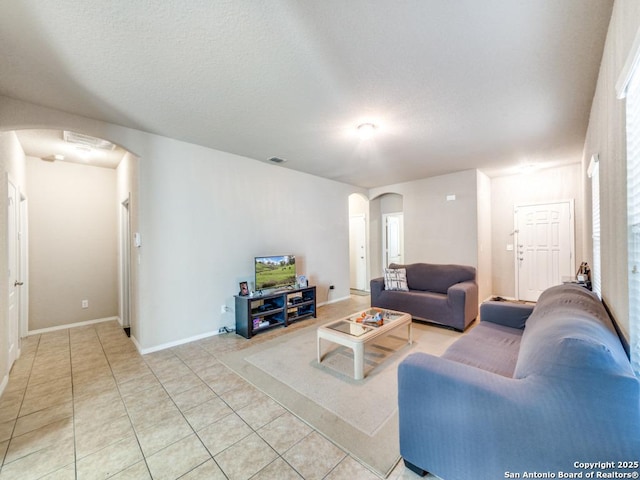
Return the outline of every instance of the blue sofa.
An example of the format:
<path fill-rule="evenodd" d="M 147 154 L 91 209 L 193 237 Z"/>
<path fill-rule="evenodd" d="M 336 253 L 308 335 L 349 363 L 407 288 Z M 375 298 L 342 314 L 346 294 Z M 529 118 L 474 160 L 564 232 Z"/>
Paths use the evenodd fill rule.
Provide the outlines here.
<path fill-rule="evenodd" d="M 401 311 L 411 314 L 414 320 L 440 324 L 463 332 L 476 318 L 478 314 L 478 287 L 476 281 L 476 269 L 470 266 L 458 265 L 444 265 L 421 263 L 414 263 L 405 265 L 391 264 L 390 268 L 402 268 L 406 270 L 406 275 L 408 291 L 386 290 L 383 277 L 372 279 L 370 283 L 371 306 Z"/>
<path fill-rule="evenodd" d="M 577 285 L 561 285 L 544 291 L 535 307 L 506 303 L 490 302 L 481 306 L 479 324 L 458 340 L 440 357 L 417 353 L 407 356 L 398 369 L 400 449 L 406 466 L 419 473 L 430 472 L 446 480 L 521 478 L 524 472 L 553 472 L 558 479 L 559 472 L 631 472 L 640 470 L 636 463 L 620 469 L 616 462 L 638 462 L 640 458 L 640 382 L 631 369 L 629 360 L 611 321 L 599 299 L 589 291 Z M 585 466 L 578 462 L 615 462 L 611 465 Z"/>

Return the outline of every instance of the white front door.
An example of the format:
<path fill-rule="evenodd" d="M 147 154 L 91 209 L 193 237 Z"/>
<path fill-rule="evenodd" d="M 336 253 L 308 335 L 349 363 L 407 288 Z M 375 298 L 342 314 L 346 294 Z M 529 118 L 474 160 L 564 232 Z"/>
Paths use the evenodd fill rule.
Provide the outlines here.
<path fill-rule="evenodd" d="M 8 294 L 7 298 L 8 316 L 8 335 L 7 340 L 8 362 L 9 371 L 18 356 L 19 342 L 19 310 L 20 306 L 19 291 L 19 236 L 19 200 L 20 196 L 17 188 L 11 180 L 8 180 L 8 215 L 7 219 L 8 263 Z"/>
<path fill-rule="evenodd" d="M 349 225 L 350 263 L 350 288 L 360 290 L 367 290 L 366 285 L 366 223 L 364 215 L 351 215 Z"/>
<path fill-rule="evenodd" d="M 384 256 L 383 263 L 385 268 L 389 266 L 390 263 L 402 264 L 404 255 L 403 249 L 404 245 L 403 232 L 403 213 L 383 214 L 383 252 Z"/>
<path fill-rule="evenodd" d="M 550 286 L 562 284 L 563 277 L 572 277 L 575 273 L 573 209 L 573 200 L 564 202 L 516 206 L 514 212 L 516 244 L 515 255 L 517 294 L 517 298 L 521 300 L 536 301 L 541 293 Z"/>

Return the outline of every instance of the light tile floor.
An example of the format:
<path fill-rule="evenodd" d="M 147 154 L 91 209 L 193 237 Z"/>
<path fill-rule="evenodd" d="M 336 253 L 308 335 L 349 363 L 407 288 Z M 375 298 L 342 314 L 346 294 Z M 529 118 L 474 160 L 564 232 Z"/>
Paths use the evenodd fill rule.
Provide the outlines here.
<path fill-rule="evenodd" d="M 115 321 L 74 328 L 28 337 L 22 342 L 22 354 L 14 366 L 6 389 L 0 398 L 0 480 L 17 479 L 83 480 L 88 479 L 279 479 L 374 480 L 378 477 L 343 450 L 220 363 L 217 356 L 317 323 L 348 314 L 368 305 L 369 297 L 354 296 L 349 300 L 318 308 L 318 318 L 261 334 L 249 340 L 234 334 L 225 334 L 142 356 Z M 400 464 L 388 478 L 394 480 L 419 478 Z"/>

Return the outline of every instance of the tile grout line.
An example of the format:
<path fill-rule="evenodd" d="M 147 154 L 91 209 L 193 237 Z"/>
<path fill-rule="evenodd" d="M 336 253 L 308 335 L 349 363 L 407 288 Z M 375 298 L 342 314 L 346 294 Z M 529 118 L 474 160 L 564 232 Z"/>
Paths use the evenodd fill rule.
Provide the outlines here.
<path fill-rule="evenodd" d="M 15 420 L 7 446 L 7 448 L 2 458 L 2 463 L 0 463 L 0 474 L 5 466 L 5 461 L 14 438 L 14 434 L 18 421 L 20 417 L 20 412 L 24 403 L 29 382 L 32 373 L 36 358 L 38 349 L 40 348 L 40 344 L 41 336 L 39 336 L 37 342 L 33 356 L 27 377 L 27 381 L 22 394 L 22 398 L 16 415 Z"/>
<path fill-rule="evenodd" d="M 157 376 L 152 366 L 142 357 L 142 358 L 171 400 L 174 405 L 180 413 L 182 417 L 189 426 L 202 445 L 209 455 L 211 459 L 225 476 L 227 478 L 229 477 L 215 459 L 213 455 L 191 423 L 189 422 L 181 408 L 176 404 L 174 399 L 166 389 L 162 381 Z M 198 375 L 189 365 L 185 363 L 184 359 L 177 354 L 173 349 L 169 349 L 172 355 L 176 358 L 213 392 L 213 394 L 232 410 L 235 415 L 235 410 Z M 194 470 L 209 460 L 207 460 L 189 471 L 184 473 L 181 477 Z M 217 361 L 216 357 L 210 353 L 199 347 L 203 351 L 212 358 Z M 245 420 L 240 417 L 243 422 Z M 170 445 L 178 442 L 176 441 Z M 247 424 L 250 429 L 251 427 Z"/>
<path fill-rule="evenodd" d="M 78 460 L 77 456 L 76 427 L 75 400 L 75 388 L 73 377 L 73 358 L 71 336 L 71 329 L 68 329 L 69 358 L 70 368 L 71 394 L 72 426 L 73 424 L 73 443 L 74 459 L 73 464 L 74 474 L 74 478 L 78 480 L 78 472 L 77 466 Z"/>
<path fill-rule="evenodd" d="M 153 478 L 145 455 L 139 440 L 137 432 L 133 423 L 126 403 L 122 394 L 118 380 L 113 369 L 111 359 L 110 361 L 109 355 L 105 349 L 102 337 L 97 327 L 93 327 L 95 328 L 96 335 L 101 346 L 103 354 L 106 360 L 110 370 L 119 395 L 126 412 L 127 418 L 132 429 L 137 443 L 139 448 L 148 473 L 149 473 L 150 478 Z M 135 462 L 133 465 L 130 465 L 117 472 L 110 476 L 116 475 L 135 465 Z M 107 446 L 102 448 L 101 450 L 109 447 Z M 118 443 L 122 439 L 113 443 Z M 114 445 L 112 444 L 108 446 Z"/>

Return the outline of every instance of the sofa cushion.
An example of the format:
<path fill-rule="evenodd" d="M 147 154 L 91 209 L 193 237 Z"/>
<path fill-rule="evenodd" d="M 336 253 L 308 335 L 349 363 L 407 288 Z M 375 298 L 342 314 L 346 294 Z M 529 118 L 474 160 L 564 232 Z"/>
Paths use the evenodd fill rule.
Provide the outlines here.
<path fill-rule="evenodd" d="M 415 263 L 406 265 L 395 264 L 391 264 L 389 268 L 405 268 L 406 270 L 408 289 L 413 290 L 428 291 L 437 293 L 446 294 L 449 287 L 458 283 L 476 279 L 476 271 L 474 267 L 459 265 L 441 265 L 422 263 Z"/>
<path fill-rule="evenodd" d="M 481 321 L 478 325 L 474 327 L 449 347 L 441 357 L 475 367 L 507 377 L 512 378 L 517 361 L 523 330 L 485 321 Z"/>
<path fill-rule="evenodd" d="M 402 291 L 408 291 L 407 281 L 406 274 L 406 269 L 402 268 L 384 268 L 384 278 L 385 290 Z"/>
<path fill-rule="evenodd" d="M 590 292 L 581 286 L 573 285 L 560 285 L 546 290 L 540 297 L 534 311 L 528 319 L 523 334 L 519 356 L 514 374 L 514 378 L 524 378 L 530 375 L 542 375 L 575 379 L 583 373 L 592 375 L 596 372 L 615 372 L 622 375 L 633 375 L 629 361 L 612 324 L 601 302 Z"/>

